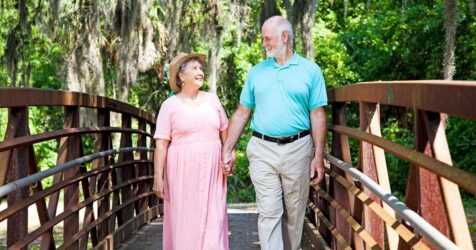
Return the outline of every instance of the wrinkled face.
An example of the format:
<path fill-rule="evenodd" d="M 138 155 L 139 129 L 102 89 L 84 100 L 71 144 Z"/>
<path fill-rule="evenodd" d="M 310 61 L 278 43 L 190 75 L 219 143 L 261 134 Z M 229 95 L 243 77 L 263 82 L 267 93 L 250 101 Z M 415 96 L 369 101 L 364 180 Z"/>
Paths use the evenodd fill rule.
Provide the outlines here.
<path fill-rule="evenodd" d="M 262 45 L 266 52 L 267 57 L 276 57 L 285 53 L 286 49 L 282 36 L 277 32 L 276 28 L 269 24 L 264 24 L 262 28 Z"/>
<path fill-rule="evenodd" d="M 186 86 L 186 85 L 198 87 L 202 87 L 204 83 L 204 75 L 201 64 L 198 60 L 192 59 L 192 60 L 186 63 L 184 67 L 180 69 L 179 76 L 180 79 L 183 84 L 182 88 Z"/>

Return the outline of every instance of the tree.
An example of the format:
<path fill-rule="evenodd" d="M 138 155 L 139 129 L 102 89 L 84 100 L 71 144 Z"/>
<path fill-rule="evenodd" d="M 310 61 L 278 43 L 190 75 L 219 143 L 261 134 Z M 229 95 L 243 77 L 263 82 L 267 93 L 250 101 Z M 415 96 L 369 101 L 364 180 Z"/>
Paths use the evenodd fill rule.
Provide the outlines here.
<path fill-rule="evenodd" d="M 102 38 L 99 29 L 99 2 L 95 0 L 82 1 L 81 6 L 73 6 L 77 4 L 72 3 L 72 6 L 65 5 L 65 9 L 78 9 L 78 13 L 74 16 L 79 20 L 72 20 L 73 32 L 68 57 L 66 60 L 66 68 L 67 74 L 66 78 L 68 90 L 82 92 L 97 95 L 105 96 L 105 88 L 103 71 L 103 67 L 100 48 L 100 42 Z M 52 12 L 56 12 L 57 5 L 54 3 Z"/>
<path fill-rule="evenodd" d="M 458 4 L 457 0 L 444 0 L 445 6 L 444 12 L 445 22 L 444 26 L 445 30 L 445 45 L 443 67 L 443 75 L 445 80 L 452 80 L 455 73 L 455 41 L 457 25 L 457 4 Z"/>

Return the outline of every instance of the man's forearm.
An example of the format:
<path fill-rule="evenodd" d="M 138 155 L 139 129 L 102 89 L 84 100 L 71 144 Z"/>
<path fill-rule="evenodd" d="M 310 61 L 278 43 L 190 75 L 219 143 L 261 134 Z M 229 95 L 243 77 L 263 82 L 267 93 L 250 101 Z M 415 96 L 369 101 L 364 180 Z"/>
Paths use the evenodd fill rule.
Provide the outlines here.
<path fill-rule="evenodd" d="M 315 156 L 319 159 L 323 159 L 324 157 L 324 152 L 326 136 L 327 129 L 326 126 L 326 115 L 323 107 L 316 109 L 311 112 L 311 117 L 312 133 L 315 149 Z"/>
<path fill-rule="evenodd" d="M 231 152 L 232 150 L 235 146 L 239 138 L 243 132 L 246 125 L 249 119 L 251 111 L 246 109 L 247 108 L 239 107 L 233 115 L 230 121 L 228 130 L 225 142 L 223 146 L 223 151 L 226 152 Z"/>

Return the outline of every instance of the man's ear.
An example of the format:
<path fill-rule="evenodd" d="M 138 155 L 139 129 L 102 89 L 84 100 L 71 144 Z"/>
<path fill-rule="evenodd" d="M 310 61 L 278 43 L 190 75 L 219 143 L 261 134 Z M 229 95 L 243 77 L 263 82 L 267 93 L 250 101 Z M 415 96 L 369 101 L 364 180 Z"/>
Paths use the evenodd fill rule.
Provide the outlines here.
<path fill-rule="evenodd" d="M 289 42 L 289 35 L 287 31 L 283 31 L 281 34 L 281 38 L 283 42 L 283 43 L 288 44 Z"/>

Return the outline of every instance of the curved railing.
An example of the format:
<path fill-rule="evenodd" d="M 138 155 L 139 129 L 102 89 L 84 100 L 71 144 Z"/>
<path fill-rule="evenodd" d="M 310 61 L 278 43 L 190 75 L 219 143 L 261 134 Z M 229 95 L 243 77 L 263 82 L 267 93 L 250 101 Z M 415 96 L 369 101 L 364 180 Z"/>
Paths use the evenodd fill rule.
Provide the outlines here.
<path fill-rule="evenodd" d="M 57 248 L 80 249 L 104 247 L 109 248 L 115 247 L 140 226 L 159 214 L 158 202 L 151 191 L 153 173 L 151 148 L 153 142 L 151 134 L 155 121 L 152 115 L 130 105 L 106 98 L 81 93 L 52 90 L 25 88 L 0 88 L 0 108 L 8 108 L 8 123 L 4 140 L 0 142 L 0 198 L 2 202 L 7 197 L 7 207 L 0 211 L 0 222 L 7 220 L 7 247 L 14 249 L 26 249 L 33 241 L 40 242 L 41 249 Z M 63 117 L 54 117 L 63 120 L 63 128 L 31 135 L 29 129 L 29 111 L 31 106 L 46 107 L 63 107 Z M 37 165 L 38 156 L 35 154 L 34 145 L 55 139 L 58 143 L 57 164 L 41 172 Z M 29 219 L 30 206 L 37 211 L 41 226 L 32 229 Z M 95 135 L 93 152 L 89 155 L 84 155 L 87 146 L 84 139 L 85 135 Z M 121 127 L 110 127 L 113 112 L 120 115 Z M 93 127 L 80 127 L 80 120 L 91 118 L 84 113 L 95 114 L 93 120 L 87 120 Z M 48 187 L 44 186 L 46 178 L 53 178 L 53 183 Z M 119 139 L 119 148 L 113 149 L 113 138 Z M 56 233 L 60 224 L 64 224 L 62 234 Z"/>
<path fill-rule="evenodd" d="M 332 110 L 332 122 L 328 127 L 332 134 L 331 154 L 325 155 L 329 164 L 326 170 L 328 180 L 320 185 L 314 187 L 309 204 L 310 212 L 307 217 L 307 234 L 314 235 L 319 231 L 322 236 L 320 242 L 326 242 L 335 249 L 385 249 L 458 249 L 473 249 L 465 214 L 460 194 L 460 188 L 476 195 L 476 176 L 466 171 L 453 167 L 445 131 L 446 115 L 457 116 L 467 119 L 476 120 L 475 98 L 476 94 L 476 82 L 462 81 L 392 81 L 390 82 L 370 82 L 354 84 L 329 90 L 328 95 Z M 381 137 L 380 113 L 383 106 L 403 107 L 412 112 L 413 122 L 414 150 Z M 410 165 L 405 200 L 401 202 L 391 194 L 390 181 L 388 173 L 385 152 L 407 161 Z M 349 128 L 347 118 L 349 106 L 354 103 L 358 104 L 360 124 L 358 128 Z M 349 138 L 357 140 L 359 144 L 357 159 L 352 160 Z M 352 162 L 357 162 L 357 166 L 351 167 Z M 318 238 L 314 237 L 317 245 Z"/>

